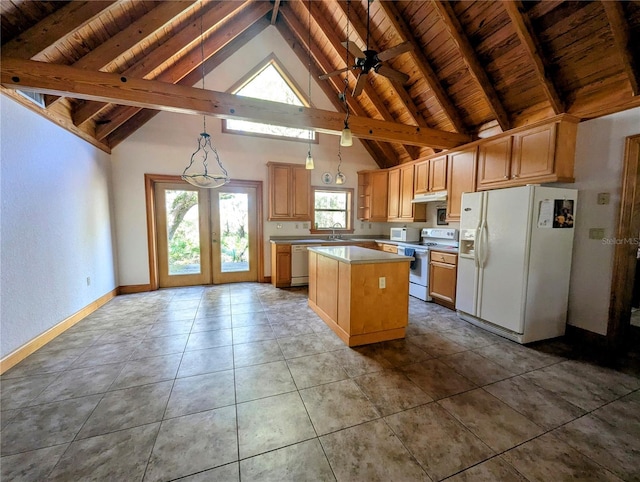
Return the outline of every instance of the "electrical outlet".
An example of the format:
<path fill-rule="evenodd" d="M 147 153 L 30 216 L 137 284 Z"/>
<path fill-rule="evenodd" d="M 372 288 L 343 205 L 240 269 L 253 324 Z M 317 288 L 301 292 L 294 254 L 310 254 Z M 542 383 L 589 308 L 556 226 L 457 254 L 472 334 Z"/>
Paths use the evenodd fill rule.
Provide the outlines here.
<path fill-rule="evenodd" d="M 379 288 L 381 289 L 385 289 L 386 287 L 386 277 L 379 277 Z"/>
<path fill-rule="evenodd" d="M 295 225 L 295 229 L 299 229 L 299 223 L 296 223 Z"/>
<path fill-rule="evenodd" d="M 277 223 L 276 228 L 278 229 L 282 229 L 282 225 L 281 223 Z"/>
<path fill-rule="evenodd" d="M 368 229 L 372 229 L 372 225 L 370 222 L 368 227 L 370 228 Z"/>
<path fill-rule="evenodd" d="M 597 198 L 597 204 L 600 205 L 605 205 L 609 204 L 610 200 L 610 193 L 606 192 L 602 192 L 604 193 L 598 193 Z"/>
<path fill-rule="evenodd" d="M 303 229 L 309 229 L 309 223 L 303 223 Z"/>
<path fill-rule="evenodd" d="M 604 239 L 605 232 L 604 228 L 590 228 L 589 231 L 589 239 L 601 240 Z"/>
<path fill-rule="evenodd" d="M 87 286 L 90 286 L 91 282 L 91 278 L 89 276 L 88 278 L 87 276 L 86 281 Z"/>

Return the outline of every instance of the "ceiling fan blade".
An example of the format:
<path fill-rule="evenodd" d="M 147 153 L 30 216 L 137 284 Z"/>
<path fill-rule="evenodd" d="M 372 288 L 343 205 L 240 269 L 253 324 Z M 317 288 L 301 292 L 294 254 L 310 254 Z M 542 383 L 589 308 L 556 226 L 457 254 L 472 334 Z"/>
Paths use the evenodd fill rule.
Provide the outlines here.
<path fill-rule="evenodd" d="M 402 43 L 388 49 L 376 55 L 380 61 L 384 61 L 394 57 L 408 51 L 413 50 L 413 44 L 409 41 L 407 41 Z"/>
<path fill-rule="evenodd" d="M 319 80 L 325 80 L 329 78 L 340 74 L 351 69 L 351 67 L 347 67 L 335 71 L 330 73 L 324 74 L 319 76 Z"/>
<path fill-rule="evenodd" d="M 404 84 L 409 78 L 409 76 L 390 67 L 384 64 L 380 64 L 374 68 L 375 72 L 388 78 L 399 82 Z"/>
<path fill-rule="evenodd" d="M 346 47 L 351 55 L 357 58 L 364 58 L 366 57 L 363 51 L 352 41 L 346 41 L 341 43 L 344 47 Z"/>
<path fill-rule="evenodd" d="M 352 96 L 355 97 L 359 96 L 362 92 L 365 86 L 367 73 L 363 72 L 361 72 L 358 76 L 356 84 L 353 91 Z"/>

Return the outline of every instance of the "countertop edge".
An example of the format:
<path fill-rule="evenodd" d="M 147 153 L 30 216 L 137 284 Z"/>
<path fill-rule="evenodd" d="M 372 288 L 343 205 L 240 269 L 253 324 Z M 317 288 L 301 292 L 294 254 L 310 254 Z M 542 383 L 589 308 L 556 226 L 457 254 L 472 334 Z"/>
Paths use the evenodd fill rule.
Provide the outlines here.
<path fill-rule="evenodd" d="M 380 255 L 380 257 L 364 259 L 351 259 L 331 253 L 329 250 L 339 246 L 324 246 L 322 247 L 313 247 L 307 248 L 311 251 L 346 264 L 371 264 L 394 263 L 403 262 L 410 263 L 413 259 L 413 257 L 382 252 L 377 250 L 371 250 L 367 248 L 354 247 L 354 248 L 372 251 Z"/>

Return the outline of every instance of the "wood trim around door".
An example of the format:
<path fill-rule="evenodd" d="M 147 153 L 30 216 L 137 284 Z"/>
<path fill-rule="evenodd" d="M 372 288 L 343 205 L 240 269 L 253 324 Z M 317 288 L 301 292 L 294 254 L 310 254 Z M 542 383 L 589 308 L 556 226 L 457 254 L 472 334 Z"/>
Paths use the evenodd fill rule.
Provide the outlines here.
<path fill-rule="evenodd" d="M 615 244 L 613 269 L 607 331 L 607 343 L 610 353 L 622 352 L 627 348 L 625 345 L 630 326 L 630 313 L 634 278 L 635 278 L 637 243 L 640 227 L 640 134 L 628 137 L 626 140 L 623 170 L 620 214 L 616 234 L 616 239 L 629 241 Z"/>
<path fill-rule="evenodd" d="M 158 251 L 157 250 L 157 228 L 155 218 L 155 182 L 184 182 L 179 175 L 145 174 L 145 192 L 147 227 L 147 236 L 149 259 L 149 287 L 151 291 L 159 289 Z M 264 274 L 263 205 L 263 181 L 237 180 L 231 180 L 229 185 L 241 187 L 253 187 L 256 191 L 256 206 L 258 249 L 258 282 L 265 283 L 267 279 Z"/>

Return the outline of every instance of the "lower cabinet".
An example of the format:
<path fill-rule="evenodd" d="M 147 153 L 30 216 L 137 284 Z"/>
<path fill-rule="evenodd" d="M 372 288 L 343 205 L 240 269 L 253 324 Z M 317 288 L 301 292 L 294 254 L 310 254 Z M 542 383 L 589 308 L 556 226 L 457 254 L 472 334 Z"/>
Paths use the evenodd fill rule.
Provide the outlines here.
<path fill-rule="evenodd" d="M 451 309 L 455 309 L 456 282 L 457 280 L 457 254 L 446 253 L 435 251 L 430 251 L 429 278 L 429 294 L 435 302 Z"/>
<path fill-rule="evenodd" d="M 289 287 L 291 284 L 291 245 L 287 244 L 272 244 L 271 255 L 271 282 L 276 287 Z"/>

